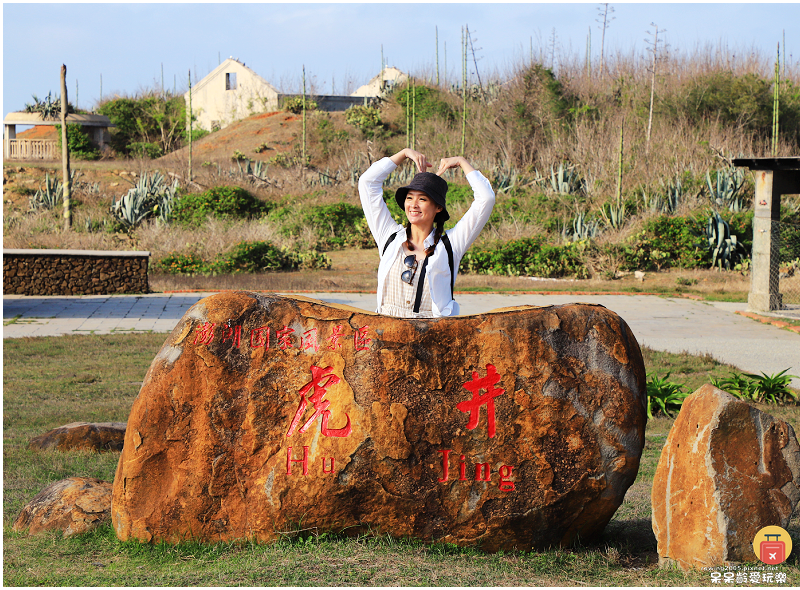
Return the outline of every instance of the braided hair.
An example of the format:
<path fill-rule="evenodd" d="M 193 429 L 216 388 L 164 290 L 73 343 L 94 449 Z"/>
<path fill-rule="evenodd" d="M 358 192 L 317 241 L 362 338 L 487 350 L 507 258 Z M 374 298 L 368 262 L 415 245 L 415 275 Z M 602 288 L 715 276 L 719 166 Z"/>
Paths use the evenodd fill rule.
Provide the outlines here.
<path fill-rule="evenodd" d="M 444 230 L 444 221 L 438 214 L 434 221 L 435 221 L 434 244 L 425 250 L 426 257 L 431 256 L 440 240 Z M 406 225 L 406 232 L 408 249 L 413 252 L 414 247 L 411 241 L 411 224 L 409 221 Z"/>

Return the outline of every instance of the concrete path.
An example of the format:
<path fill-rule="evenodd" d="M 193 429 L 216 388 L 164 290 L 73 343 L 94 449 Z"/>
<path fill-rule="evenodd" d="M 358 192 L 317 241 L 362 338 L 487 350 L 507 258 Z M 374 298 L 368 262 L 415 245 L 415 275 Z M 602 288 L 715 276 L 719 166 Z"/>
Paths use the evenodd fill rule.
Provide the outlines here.
<path fill-rule="evenodd" d="M 774 374 L 788 368 L 790 374 L 800 375 L 800 334 L 758 322 L 733 313 L 746 310 L 747 303 L 700 302 L 688 299 L 635 295 L 594 295 L 590 296 L 525 294 L 515 295 L 487 294 L 459 294 L 462 315 L 480 313 L 502 307 L 525 305 L 543 306 L 575 302 L 598 303 L 616 312 L 628 323 L 640 344 L 658 350 L 673 352 L 708 353 L 718 360 L 733 365 L 746 372 Z M 73 334 L 101 334 L 148 331 L 169 333 L 192 304 L 211 293 L 155 294 L 128 296 L 29 297 L 25 296 L 3 296 L 3 338 Z M 327 302 L 344 304 L 370 311 L 374 310 L 375 294 L 320 293 L 306 295 Z M 800 379 L 795 379 L 792 386 L 800 388 Z"/>

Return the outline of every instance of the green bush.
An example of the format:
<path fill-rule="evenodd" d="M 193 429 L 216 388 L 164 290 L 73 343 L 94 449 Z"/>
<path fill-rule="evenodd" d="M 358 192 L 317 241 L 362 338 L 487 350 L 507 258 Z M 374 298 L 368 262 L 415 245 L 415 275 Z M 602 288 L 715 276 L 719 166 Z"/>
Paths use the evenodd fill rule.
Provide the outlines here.
<path fill-rule="evenodd" d="M 406 105 L 408 108 L 410 117 L 413 106 L 417 122 L 421 122 L 436 117 L 452 122 L 456 121 L 456 116 L 453 110 L 447 102 L 443 99 L 440 91 L 434 88 L 430 88 L 426 86 L 414 86 L 407 85 L 396 94 L 398 104 L 403 108 L 402 122 L 402 126 L 405 127 L 405 115 Z"/>
<path fill-rule="evenodd" d="M 511 241 L 493 248 L 469 250 L 464 257 L 461 265 L 463 272 L 494 275 L 556 277 L 572 276 L 578 278 L 589 278 L 585 255 L 586 243 L 578 242 L 561 245 L 553 245 L 543 244 L 541 236 Z"/>
<path fill-rule="evenodd" d="M 186 103 L 182 94 L 173 96 L 156 91 L 132 98 L 121 97 L 106 101 L 98 109 L 99 113 L 108 117 L 113 125 L 110 142 L 111 147 L 120 154 L 131 155 L 138 144 L 157 144 L 163 153 L 168 153 L 180 147 L 186 137 Z"/>
<path fill-rule="evenodd" d="M 365 137 L 372 138 L 379 136 L 383 133 L 384 129 L 381 119 L 380 110 L 376 107 L 371 107 L 358 105 L 354 105 L 345 110 L 345 119 L 346 123 L 355 127 L 361 131 Z"/>
<path fill-rule="evenodd" d="M 171 253 L 153 264 L 153 270 L 170 274 L 207 275 L 267 272 L 302 269 L 330 269 L 331 261 L 325 254 L 311 250 L 303 251 L 280 249 L 269 242 L 259 241 L 247 241 L 238 243 L 229 251 L 220 255 L 212 261 L 208 261 L 191 252 L 187 253 Z"/>
<path fill-rule="evenodd" d="M 231 251 L 218 257 L 211 266 L 212 271 L 218 274 L 252 273 L 262 271 L 276 271 L 291 268 L 291 263 L 284 252 L 270 243 L 261 241 L 248 241 L 237 243 Z"/>
<path fill-rule="evenodd" d="M 693 218 L 675 217 L 663 215 L 651 218 L 646 221 L 642 230 L 633 236 L 620 248 L 610 247 L 624 256 L 623 270 L 648 270 L 674 267 L 685 268 L 708 267 L 710 263 L 709 252 L 701 237 L 705 234 L 704 223 Z"/>
<path fill-rule="evenodd" d="M 663 378 L 647 375 L 648 379 L 646 384 L 646 388 L 648 400 L 647 411 L 648 418 L 652 419 L 655 414 L 662 414 L 671 417 L 680 410 L 683 402 L 691 393 L 684 391 L 684 385 L 667 380 L 670 375 L 669 371 Z"/>
<path fill-rule="evenodd" d="M 328 205 L 298 206 L 294 204 L 277 208 L 269 214 L 269 219 L 280 224 L 283 235 L 292 236 L 299 236 L 304 228 L 311 227 L 321 248 L 338 248 L 349 246 L 364 248 L 373 246 L 372 239 L 362 209 L 343 202 Z"/>
<path fill-rule="evenodd" d="M 208 216 L 229 219 L 259 217 L 267 213 L 274 205 L 259 200 L 247 191 L 239 187 L 231 186 L 222 186 L 212 188 L 201 193 L 192 193 L 181 196 L 174 205 L 172 215 L 175 221 L 192 225 L 201 225 Z"/>
<path fill-rule="evenodd" d="M 295 114 L 301 114 L 303 111 L 303 103 L 304 105 L 303 97 L 292 97 L 284 100 L 283 103 L 283 110 Z M 314 101 L 306 97 L 305 102 L 305 108 L 306 112 L 315 110 L 318 108 L 318 104 Z"/>
<path fill-rule="evenodd" d="M 100 156 L 100 152 L 93 144 L 88 134 L 80 124 L 74 123 L 67 123 L 67 140 L 70 157 L 79 160 L 97 160 Z M 60 124 L 56 124 L 55 127 L 57 131 L 57 147 L 59 154 L 62 149 L 62 133 Z"/>
<path fill-rule="evenodd" d="M 131 142 L 128 146 L 130 156 L 152 159 L 158 158 L 164 155 L 160 145 L 156 143 L 148 142 Z"/>

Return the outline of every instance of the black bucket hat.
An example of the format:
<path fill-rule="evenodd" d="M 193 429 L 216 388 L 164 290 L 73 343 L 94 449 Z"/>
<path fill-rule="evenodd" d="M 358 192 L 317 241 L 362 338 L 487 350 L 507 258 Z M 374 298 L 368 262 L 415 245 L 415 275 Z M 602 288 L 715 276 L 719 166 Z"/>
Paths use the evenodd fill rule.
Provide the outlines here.
<path fill-rule="evenodd" d="M 433 202 L 442 207 L 442 211 L 437 214 L 435 219 L 443 222 L 448 220 L 450 216 L 446 208 L 446 195 L 448 188 L 448 183 L 442 177 L 430 172 L 419 172 L 414 177 L 409 185 L 397 189 L 395 198 L 401 210 L 406 210 L 404 205 L 407 193 L 411 190 L 415 190 L 423 192 L 431 198 Z"/>

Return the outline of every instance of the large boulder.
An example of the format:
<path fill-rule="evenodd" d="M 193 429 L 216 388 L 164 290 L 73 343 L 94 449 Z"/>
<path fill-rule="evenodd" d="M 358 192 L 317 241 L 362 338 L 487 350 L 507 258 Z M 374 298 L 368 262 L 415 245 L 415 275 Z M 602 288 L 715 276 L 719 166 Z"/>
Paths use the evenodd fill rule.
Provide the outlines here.
<path fill-rule="evenodd" d="M 623 319 L 598 305 L 568 305 L 540 308 L 526 307 L 466 317 L 417 320 L 396 319 L 307 299 L 232 292 L 202 299 L 185 314 L 153 361 L 130 414 L 124 447 L 114 481 L 112 521 L 119 538 L 153 541 L 257 539 L 265 542 L 299 526 L 356 533 L 368 530 L 496 550 L 564 545 L 598 534 L 611 518 L 637 474 L 646 420 L 645 374 L 639 346 Z"/>
<path fill-rule="evenodd" d="M 65 537 L 90 531 L 109 519 L 111 508 L 112 484 L 95 478 L 72 477 L 50 484 L 29 502 L 23 509 L 13 524 L 13 530 L 19 532 L 27 530 L 31 535 L 48 530 L 62 530 Z"/>
<path fill-rule="evenodd" d="M 683 569 L 717 566 L 757 559 L 752 542 L 761 528 L 771 525 L 787 528 L 791 516 L 800 501 L 800 448 L 791 426 L 708 384 L 686 398 L 665 443 L 655 474 L 652 491 L 652 526 L 657 539 L 661 565 L 676 563 Z"/>
<path fill-rule="evenodd" d="M 100 452 L 115 451 L 121 451 L 123 446 L 126 427 L 126 423 L 122 422 L 93 423 L 75 422 L 56 428 L 34 438 L 29 442 L 29 447 L 44 450 L 88 450 Z"/>

